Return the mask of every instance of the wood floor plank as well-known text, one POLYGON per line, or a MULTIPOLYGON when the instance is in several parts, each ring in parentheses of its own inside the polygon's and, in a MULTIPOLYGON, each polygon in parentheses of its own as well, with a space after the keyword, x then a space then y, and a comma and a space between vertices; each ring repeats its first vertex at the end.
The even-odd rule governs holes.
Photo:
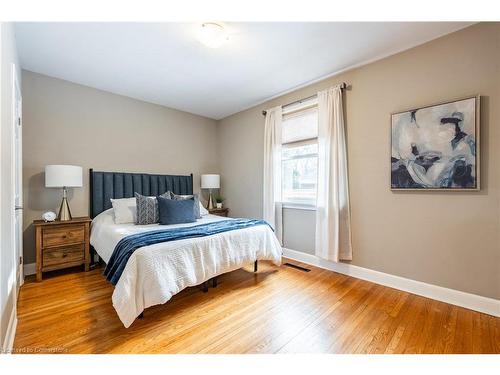
POLYGON ((423 353, 428 354, 435 354, 442 353, 444 349, 444 342, 441 338, 447 335, 447 321, 454 306, 436 301, 433 302, 436 304, 435 308, 438 309, 437 315, 434 319, 433 324, 427 337, 427 340, 423 349, 423 353))
POLYGON ((500 319, 496 317, 491 316, 487 316, 483 314, 482 315, 484 318, 489 320, 490 324, 490 330, 488 334, 485 333, 485 335, 484 339, 490 339, 492 343, 492 353, 500 353, 500 319))
POLYGON ((456 331, 454 342, 454 348, 453 352, 461 354, 473 353, 473 336, 472 332, 473 322, 473 311, 464 309, 458 311, 456 331))
POLYGON ((22 286, 18 303, 18 325, 14 347, 19 352, 56 353, 279 353, 314 352, 349 353, 500 353, 500 318, 490 316, 293 261, 312 270, 307 272, 283 266, 277 267, 262 261, 258 273, 254 274, 251 266, 220 276, 218 287, 202 294, 199 287, 187 288, 163 305, 147 308, 144 319, 135 321, 129 329, 124 328, 112 306, 111 299, 113 288, 102 276, 102 269, 76 273, 65 271, 55 272, 39 283, 28 281, 22 286))
POLYGON ((388 314, 387 319, 376 327, 374 329, 375 331, 371 340, 363 352, 371 354, 379 354, 384 353, 388 348, 390 343, 397 339, 394 337, 398 331, 402 318, 401 312, 405 310, 409 304, 409 294, 401 291, 393 290, 394 295, 395 297, 394 304, 385 310, 388 314))
POLYGON ((442 338, 444 344, 444 348, 443 353, 450 354, 455 353, 454 348, 455 337, 457 333, 457 325, 458 309, 452 309, 450 314, 447 320, 446 327, 446 334, 442 338))

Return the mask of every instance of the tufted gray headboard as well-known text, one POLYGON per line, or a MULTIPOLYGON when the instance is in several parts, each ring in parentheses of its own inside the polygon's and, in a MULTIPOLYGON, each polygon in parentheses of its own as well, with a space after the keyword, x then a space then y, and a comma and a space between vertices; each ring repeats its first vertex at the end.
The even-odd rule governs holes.
POLYGON ((167 191, 171 191, 177 194, 193 194, 193 175, 182 176, 178 175, 164 175, 137 173, 110 172, 95 171, 91 168, 89 171, 90 197, 89 214, 92 219, 102 212, 112 207, 110 199, 134 197, 135 192, 148 196, 156 196, 162 194, 167 191))

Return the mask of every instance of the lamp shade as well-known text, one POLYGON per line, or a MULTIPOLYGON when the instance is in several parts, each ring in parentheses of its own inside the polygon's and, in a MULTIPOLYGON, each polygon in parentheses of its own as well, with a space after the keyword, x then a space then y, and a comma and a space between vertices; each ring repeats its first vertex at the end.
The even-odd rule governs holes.
POLYGON ((78 166, 66 165, 47 165, 45 168, 45 187, 82 187, 82 167, 78 166))
POLYGON ((220 188, 220 175, 216 174, 205 174, 201 176, 201 188, 204 189, 213 189, 220 188))

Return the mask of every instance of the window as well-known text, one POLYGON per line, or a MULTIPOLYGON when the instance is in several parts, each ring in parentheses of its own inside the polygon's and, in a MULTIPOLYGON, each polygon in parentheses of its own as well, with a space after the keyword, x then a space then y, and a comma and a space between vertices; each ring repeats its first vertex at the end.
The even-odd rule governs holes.
POLYGON ((312 206, 316 206, 318 150, 318 114, 316 102, 313 102, 292 111, 284 112, 282 124, 282 202, 299 205, 312 206))

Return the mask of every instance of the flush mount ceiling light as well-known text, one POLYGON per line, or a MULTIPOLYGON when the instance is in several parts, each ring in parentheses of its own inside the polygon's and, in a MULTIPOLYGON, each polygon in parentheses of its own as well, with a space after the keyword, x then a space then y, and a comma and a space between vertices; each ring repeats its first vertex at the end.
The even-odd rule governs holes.
POLYGON ((203 23, 200 27, 198 38, 201 43, 210 48, 218 48, 225 42, 229 39, 228 35, 224 27, 216 23, 203 23))

